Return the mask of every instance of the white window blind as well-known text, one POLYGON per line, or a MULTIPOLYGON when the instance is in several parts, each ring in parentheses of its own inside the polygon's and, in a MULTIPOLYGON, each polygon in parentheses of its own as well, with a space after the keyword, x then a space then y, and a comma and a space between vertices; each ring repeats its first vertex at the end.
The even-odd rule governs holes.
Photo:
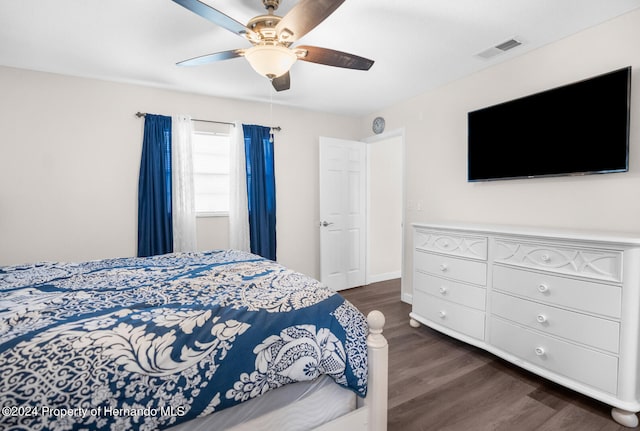
POLYGON ((227 215, 229 210, 229 194, 230 150, 229 135, 203 132, 194 132, 193 137, 194 185, 196 214, 200 216, 213 215, 227 215))

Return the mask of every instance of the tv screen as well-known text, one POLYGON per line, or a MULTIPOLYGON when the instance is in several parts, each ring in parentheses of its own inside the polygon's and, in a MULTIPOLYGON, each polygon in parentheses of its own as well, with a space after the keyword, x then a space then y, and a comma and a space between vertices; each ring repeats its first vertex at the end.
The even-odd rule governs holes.
POLYGON ((468 181, 484 181, 530 177, 622 172, 628 170, 628 147, 630 112, 631 66, 581 81, 468 113, 468 181))

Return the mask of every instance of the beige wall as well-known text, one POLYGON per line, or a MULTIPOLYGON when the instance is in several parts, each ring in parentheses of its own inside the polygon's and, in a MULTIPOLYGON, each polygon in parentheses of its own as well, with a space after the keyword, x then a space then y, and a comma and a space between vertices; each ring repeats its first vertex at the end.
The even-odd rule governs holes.
MULTIPOLYGON (((318 278, 319 273, 318 208, 318 135, 355 139, 369 136, 371 120, 378 115, 385 116, 388 130, 405 129, 405 273, 409 275, 403 283, 403 294, 410 295, 411 223, 417 221, 468 221, 640 232, 640 161, 640 86, 638 78, 640 71, 640 11, 636 11, 558 42, 359 119, 274 106, 273 121, 284 128, 276 137, 276 161, 278 204, 278 258, 284 264, 318 278), (478 183, 466 183, 466 112, 629 65, 633 67, 630 173, 478 183)), ((143 122, 132 115, 137 111, 165 114, 186 113, 198 118, 271 124, 269 105, 172 92, 158 89, 0 67, 0 254, 0 265, 46 259, 55 260, 79 260, 136 254, 137 181, 143 122)), ((223 219, 198 223, 201 232, 210 231, 211 246, 227 247, 229 237, 220 231, 223 219)))
POLYGON ((360 132, 365 134, 374 116, 383 115, 389 129, 404 127, 406 131, 406 176, 405 275, 402 292, 408 300, 411 293, 411 222, 464 221, 590 229, 619 230, 640 233, 640 75, 640 11, 636 11, 552 44, 401 103, 363 119, 360 132), (542 178, 479 183, 467 183, 466 176, 467 112, 476 109, 589 77, 629 65, 633 65, 630 144, 630 172, 624 173, 578 177, 542 178))
MULTIPOLYGON (((168 115, 182 113, 198 118, 270 125, 272 121, 284 129, 276 135, 275 157, 276 172, 278 260, 291 268, 317 277, 319 273, 318 200, 318 137, 324 133, 356 140, 359 121, 353 118, 274 106, 272 115, 268 104, 245 102, 108 82, 0 67, 0 198, 0 265, 46 260, 73 261, 135 255, 137 238, 137 185, 143 124, 133 113, 140 111, 168 115)), ((199 248, 228 247, 226 218, 198 220, 199 248)))

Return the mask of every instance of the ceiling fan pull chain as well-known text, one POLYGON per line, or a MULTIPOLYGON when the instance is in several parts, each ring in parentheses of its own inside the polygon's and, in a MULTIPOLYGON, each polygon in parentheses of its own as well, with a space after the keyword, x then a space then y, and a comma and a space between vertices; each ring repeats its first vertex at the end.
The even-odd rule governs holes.
POLYGON ((270 121, 269 119, 270 124, 270 128, 269 132, 270 138, 269 138, 271 143, 275 142, 274 141, 274 131, 272 125, 274 124, 273 119, 273 97, 274 89, 272 85, 269 86, 270 90, 270 121))

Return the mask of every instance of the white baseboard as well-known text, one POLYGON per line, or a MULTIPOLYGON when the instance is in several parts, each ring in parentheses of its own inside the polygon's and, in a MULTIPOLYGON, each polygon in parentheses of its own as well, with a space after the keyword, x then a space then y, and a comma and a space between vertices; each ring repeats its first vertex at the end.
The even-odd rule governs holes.
POLYGON ((406 293, 402 293, 401 297, 401 301, 410 304, 412 304, 412 294, 406 293))

